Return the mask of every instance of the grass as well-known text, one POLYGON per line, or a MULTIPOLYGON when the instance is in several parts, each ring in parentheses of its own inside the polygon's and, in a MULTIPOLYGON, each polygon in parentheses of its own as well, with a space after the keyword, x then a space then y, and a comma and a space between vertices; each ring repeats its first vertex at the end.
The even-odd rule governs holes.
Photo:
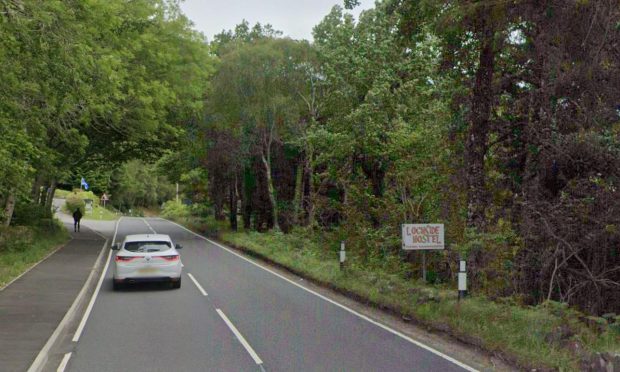
MULTIPOLYGON (((55 197, 57 198, 64 199, 68 196, 74 194, 78 195, 79 198, 84 199, 93 199, 93 209, 92 213, 86 212, 83 217, 84 219, 93 220, 99 220, 112 221, 118 219, 119 215, 108 209, 101 206, 98 196, 89 191, 77 191, 56 190, 55 197)), ((66 213, 71 214, 63 203, 62 210, 66 213)))
POLYGON ((58 224, 54 224, 52 228, 30 227, 18 227, 4 228, 0 233, 0 289, 8 283, 21 274, 56 248, 68 241, 69 235, 65 229, 58 224))
POLYGON ((93 211, 92 214, 87 212, 83 217, 84 219, 95 220, 103 220, 110 221, 115 220, 119 218, 119 215, 118 215, 111 211, 98 205, 93 207, 93 211))
POLYGON ((620 332, 609 327, 604 331, 591 328, 579 319, 584 315, 561 304, 551 302, 536 306, 522 306, 508 301, 496 302, 480 296, 471 296, 461 302, 457 302, 456 289, 449 285, 437 286, 426 285, 417 280, 407 279, 388 264, 371 267, 351 257, 344 272, 339 269, 336 242, 322 241, 312 233, 299 231, 289 234, 276 233, 234 232, 227 230, 225 222, 203 221, 185 217, 177 220, 193 229, 217 237, 222 241, 272 261, 300 275, 374 305, 409 317, 428 328, 447 332, 456 338, 502 356, 522 369, 552 369, 566 371, 581 370, 583 358, 594 352, 620 352, 620 332), (568 335, 555 337, 559 331, 567 328, 571 330, 568 335), (578 354, 574 349, 584 349, 584 353, 578 354))

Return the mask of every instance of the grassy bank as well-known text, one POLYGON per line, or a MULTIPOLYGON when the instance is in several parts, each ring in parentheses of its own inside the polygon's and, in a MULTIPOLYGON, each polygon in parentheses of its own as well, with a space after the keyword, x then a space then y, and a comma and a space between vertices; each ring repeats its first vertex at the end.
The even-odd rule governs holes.
POLYGON ((69 236, 66 230, 59 224, 55 223, 48 227, 26 227, 20 226, 0 229, 0 288, 4 287, 6 284, 25 271, 60 245, 68 241, 69 236))
POLYGON ((607 324, 603 318, 588 317, 559 303, 549 302, 536 306, 523 306, 510 299, 495 302, 480 296, 472 296, 458 303, 454 285, 427 285, 394 272, 393 265, 386 263, 383 267, 366 265, 353 257, 344 271, 340 271, 337 256, 337 242, 330 242, 310 231, 298 230, 290 234, 246 232, 230 232, 224 222, 205 221, 186 216, 176 220, 189 227, 286 268, 295 273, 367 303, 402 315, 430 329, 445 332, 460 340, 500 356, 519 367, 531 369, 582 370, 584 361, 593 353, 600 352, 620 353, 620 325, 617 318, 615 324, 607 324))

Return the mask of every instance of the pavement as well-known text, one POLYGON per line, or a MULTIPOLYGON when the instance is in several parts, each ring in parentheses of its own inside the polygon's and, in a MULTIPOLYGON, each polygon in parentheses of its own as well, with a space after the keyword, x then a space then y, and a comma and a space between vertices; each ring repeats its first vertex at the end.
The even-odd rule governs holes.
POLYGON ((64 222, 71 235, 71 240, 64 246, 0 292, 0 372, 26 371, 54 332, 81 290, 95 263, 106 241, 102 236, 86 226, 82 226, 80 233, 73 233, 72 222, 64 222))

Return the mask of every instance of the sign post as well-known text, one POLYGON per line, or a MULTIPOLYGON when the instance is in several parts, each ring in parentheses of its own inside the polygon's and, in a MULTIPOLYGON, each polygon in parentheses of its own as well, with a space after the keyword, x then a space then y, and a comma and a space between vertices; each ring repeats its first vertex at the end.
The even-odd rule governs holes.
POLYGON ((442 250, 445 248, 444 229, 444 224, 402 224, 402 250, 417 250, 422 251, 422 276, 424 281, 426 282, 427 273, 426 266, 426 250, 442 250))
POLYGON ((105 193, 103 193, 102 197, 101 195, 101 200, 103 204, 104 209, 106 206, 107 201, 109 201, 109 196, 105 193))

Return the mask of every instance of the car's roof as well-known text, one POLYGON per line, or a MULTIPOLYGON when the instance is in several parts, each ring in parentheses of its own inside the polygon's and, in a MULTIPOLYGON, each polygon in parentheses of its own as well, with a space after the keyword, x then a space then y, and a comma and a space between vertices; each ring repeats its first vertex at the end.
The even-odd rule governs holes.
POLYGON ((169 235, 163 234, 134 234, 132 235, 127 235, 125 238, 125 242, 146 241, 171 241, 171 239, 169 235))

